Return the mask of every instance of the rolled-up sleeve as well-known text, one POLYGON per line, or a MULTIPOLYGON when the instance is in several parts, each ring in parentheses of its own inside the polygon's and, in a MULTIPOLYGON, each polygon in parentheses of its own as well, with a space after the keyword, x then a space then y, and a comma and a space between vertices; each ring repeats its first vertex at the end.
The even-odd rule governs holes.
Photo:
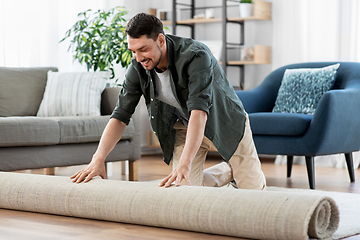
POLYGON ((139 77, 136 71, 132 65, 130 65, 126 74, 124 82, 121 90, 119 94, 118 101, 114 110, 110 117, 115 118, 123 122, 128 125, 131 117, 134 112, 142 94, 139 77))
POLYGON ((212 105, 212 93, 213 95, 212 86, 214 77, 212 65, 211 58, 207 52, 201 50, 194 53, 193 59, 188 69, 189 79, 189 86, 188 84, 189 91, 189 95, 187 103, 186 102, 189 113, 192 110, 202 110, 209 114, 209 110, 212 105))

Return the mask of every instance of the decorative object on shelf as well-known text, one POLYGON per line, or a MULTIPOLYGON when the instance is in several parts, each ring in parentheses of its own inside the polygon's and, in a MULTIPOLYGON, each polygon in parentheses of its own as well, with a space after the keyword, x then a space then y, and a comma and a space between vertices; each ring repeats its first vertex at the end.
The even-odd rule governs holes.
POLYGON ((241 61, 254 61, 254 48, 251 46, 244 46, 241 48, 241 52, 240 55, 241 61))
POLYGON ((214 14, 215 10, 212 8, 208 8, 210 9, 206 9, 205 12, 205 17, 206 19, 210 19, 214 18, 214 14))
POLYGON ((252 2, 252 0, 241 0, 239 5, 240 17, 244 18, 248 17, 253 16, 254 10, 254 6, 252 2))
POLYGON ((162 20, 160 21, 165 21, 171 19, 172 11, 171 9, 157 9, 156 14, 158 15, 156 15, 158 19, 162 20))
POLYGON ((102 71, 110 70, 112 74, 111 79, 114 79, 114 60, 117 64, 121 63, 122 67, 126 68, 130 64, 132 55, 126 46, 128 45, 126 35, 125 33, 126 21, 123 17, 129 12, 123 7, 118 6, 109 10, 108 12, 100 10, 94 11, 90 9, 77 15, 83 18, 76 22, 66 33, 64 38, 60 42, 72 37, 68 51, 73 47, 75 52, 74 59, 77 59, 81 64, 85 63, 87 66, 87 70, 93 69, 95 71, 99 70, 102 71))
POLYGON ((201 13, 194 15, 194 17, 192 18, 197 19, 205 19, 205 13, 201 13))
MULTIPOLYGON (((253 60, 251 61, 247 60, 241 61, 229 61, 226 63, 230 66, 242 65, 255 64, 270 64, 271 62, 271 46, 255 45, 252 48, 253 56, 253 60)), ((241 49, 240 52, 241 54, 241 49)))
POLYGON ((157 9, 151 8, 149 8, 148 11, 148 13, 152 15, 157 16, 157 9))

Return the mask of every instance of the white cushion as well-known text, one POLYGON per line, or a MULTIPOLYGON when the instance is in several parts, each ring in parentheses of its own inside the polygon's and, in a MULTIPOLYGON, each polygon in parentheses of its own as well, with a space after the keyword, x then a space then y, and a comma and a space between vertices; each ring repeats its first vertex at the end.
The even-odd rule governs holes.
POLYGON ((44 95, 38 111, 37 116, 42 117, 65 116, 100 116, 101 95, 105 88, 107 79, 111 76, 111 72, 85 72, 63 73, 49 71, 44 95))

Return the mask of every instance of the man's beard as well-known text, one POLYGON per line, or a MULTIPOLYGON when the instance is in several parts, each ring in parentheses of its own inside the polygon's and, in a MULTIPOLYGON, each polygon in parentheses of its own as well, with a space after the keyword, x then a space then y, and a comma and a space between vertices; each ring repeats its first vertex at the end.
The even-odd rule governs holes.
MULTIPOLYGON (((159 64, 162 58, 162 52, 159 46, 157 44, 157 47, 160 53, 160 56, 158 60, 152 67, 153 68, 148 69, 149 71, 155 69, 159 64)), ((149 60, 149 59, 147 59, 142 62, 145 62, 149 60)), ((151 59, 150 59, 151 62, 153 60, 151 59)), ((144 66, 143 67, 146 69, 144 66)))

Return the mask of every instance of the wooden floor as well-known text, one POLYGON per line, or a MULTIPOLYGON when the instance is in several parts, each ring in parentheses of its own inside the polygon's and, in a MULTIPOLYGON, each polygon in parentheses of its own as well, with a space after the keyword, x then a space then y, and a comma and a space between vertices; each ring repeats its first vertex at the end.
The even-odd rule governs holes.
MULTIPOLYGON (((235 238, 199 233, 143 226, 68 217, 0 209, 0 240, 10 240, 25 239, 29 240, 48 239, 105 239, 123 239, 127 240, 138 239, 202 239, 206 240, 239 239, 235 238)), ((335 191, 360 193, 360 169, 355 169, 355 174, 358 182, 350 184, 347 169, 342 169, 319 167, 315 167, 316 185, 317 190, 335 191)), ((308 188, 308 184, 306 171, 306 167, 301 165, 294 165, 292 177, 286 179, 286 166, 280 165, 275 165, 272 160, 266 159, 262 159, 262 168, 267 180, 267 185, 272 186, 294 188, 308 188)), ((171 171, 171 167, 167 166, 162 160, 161 155, 153 155, 151 156, 143 156, 138 165, 139 177, 139 181, 147 181, 160 179, 164 177, 171 171)), ((69 176, 85 166, 73 166, 75 167, 59 168, 55 168, 55 174, 61 176, 69 176)), ((113 163, 110 169, 112 168, 112 175, 108 179, 122 180, 126 180, 127 176, 121 176, 121 163, 113 163)), ((219 157, 215 156, 210 156, 206 162, 205 167, 208 167, 221 161, 219 157)), ((42 174, 45 170, 32 170, 31 173, 42 174)), ((360 239, 360 235, 347 238, 351 240, 360 239)), ((29 170, 21 172, 31 172, 29 170)))

